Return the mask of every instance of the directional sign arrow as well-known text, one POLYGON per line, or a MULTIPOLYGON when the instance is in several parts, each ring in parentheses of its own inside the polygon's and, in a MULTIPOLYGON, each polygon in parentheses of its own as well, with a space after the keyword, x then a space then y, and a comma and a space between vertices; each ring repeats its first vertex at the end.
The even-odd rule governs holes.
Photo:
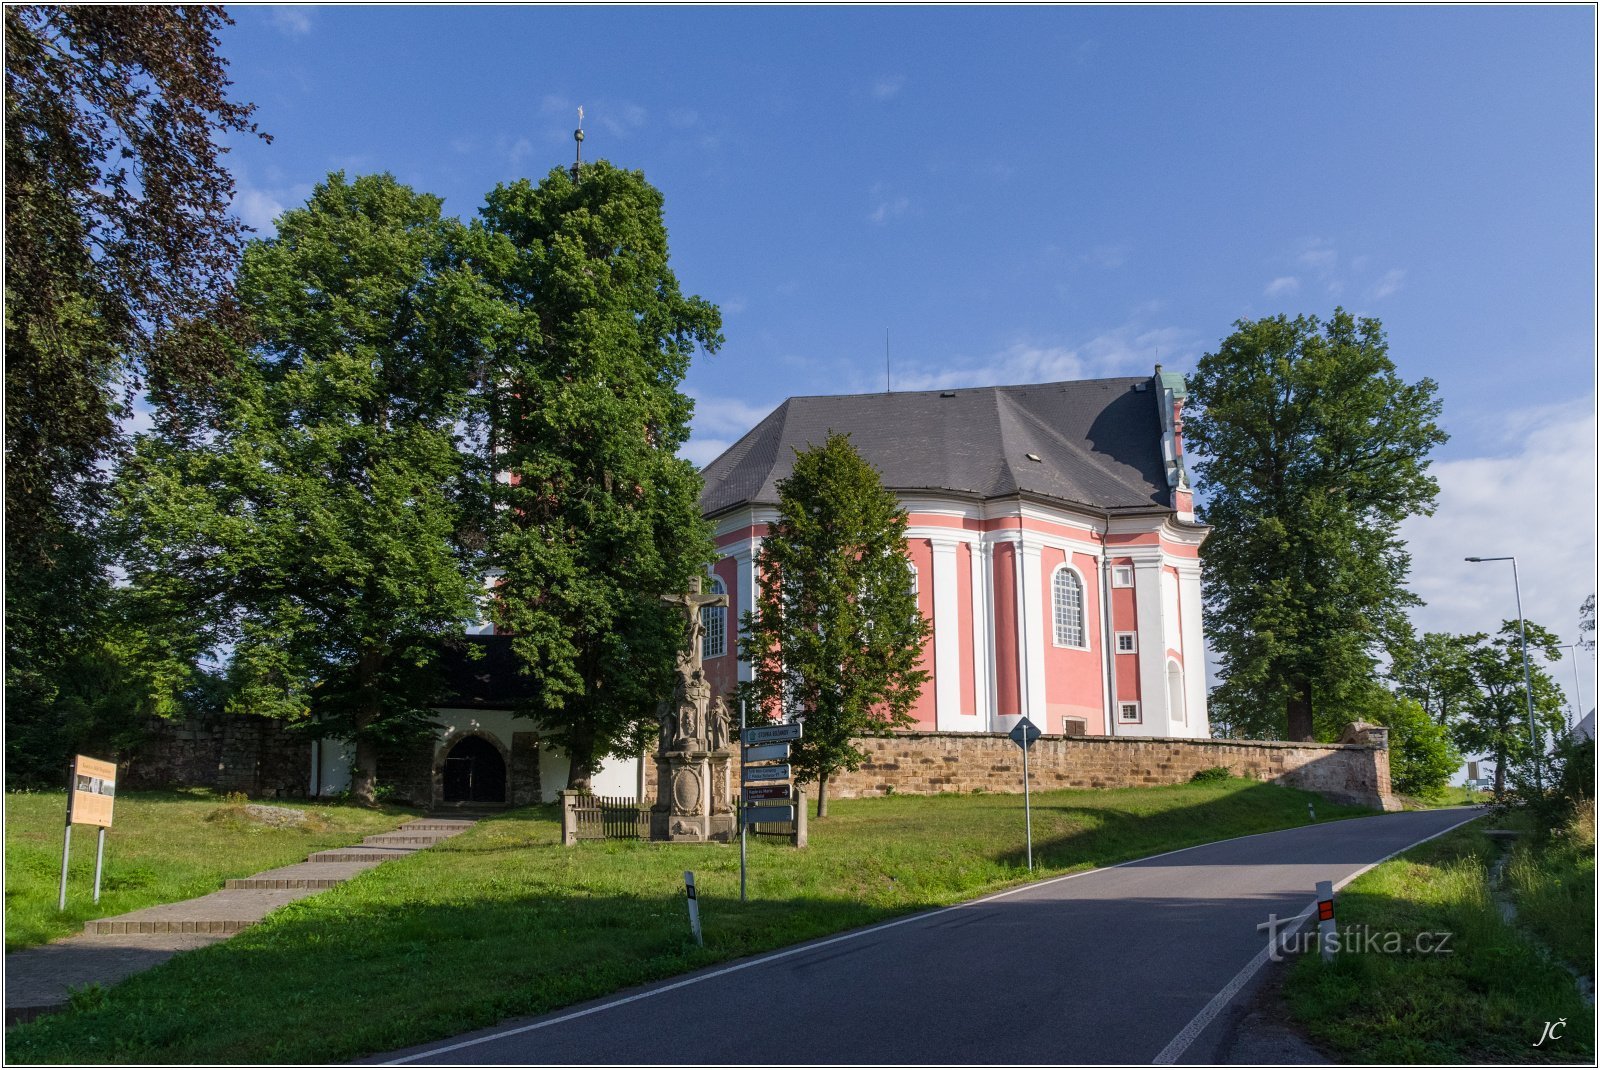
POLYGON ((743 799, 747 803, 774 801, 788 801, 791 797, 791 787, 787 784, 776 784, 772 785, 751 785, 743 787, 743 799))
POLYGON ((746 807, 743 811, 745 824, 750 824, 793 821, 795 817, 795 807, 790 805, 746 807))
POLYGON ((750 764, 767 761, 788 759, 790 752, 790 744, 786 741, 777 743, 743 747, 743 763, 750 764))
POLYGON ((760 766, 743 769, 743 780, 748 781, 777 781, 790 779, 791 773, 789 765, 760 766))
POLYGON ((746 728, 741 731, 741 742, 747 744, 765 743, 799 739, 803 736, 800 723, 790 723, 778 725, 746 728))
POLYGON ((1032 743, 1039 738, 1042 734, 1039 728, 1024 715, 1009 733, 1010 738, 1020 747, 1026 750, 1030 748, 1032 743))

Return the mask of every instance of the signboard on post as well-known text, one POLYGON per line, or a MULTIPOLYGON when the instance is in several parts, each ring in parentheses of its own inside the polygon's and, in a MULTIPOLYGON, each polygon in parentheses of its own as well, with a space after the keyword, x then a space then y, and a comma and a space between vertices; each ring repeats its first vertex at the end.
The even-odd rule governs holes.
POLYGON ((784 742, 751 746, 747 744, 743 749, 743 763, 748 764, 769 761, 782 761, 787 760, 790 754, 790 743, 784 742))
POLYGON ((68 806, 71 823, 93 825, 105 828, 111 827, 117 770, 115 764, 79 755, 74 759, 73 784, 68 806))
POLYGON ((1031 797, 1029 781, 1028 755, 1032 745, 1042 734, 1040 730, 1024 715, 1008 735, 1023 750, 1023 771, 1025 806, 1025 819, 1027 843, 1027 867, 1032 872, 1031 809, 1031 797))
POLYGON ((78 823, 97 826, 97 847, 93 897, 95 903, 99 901, 106 831, 112 823, 117 768, 115 764, 77 754, 74 759, 70 778, 58 903, 58 909, 64 911, 66 902, 66 885, 69 866, 72 825, 78 823))
POLYGON ((744 812, 746 823, 753 824, 794 821, 796 817, 795 806, 786 805, 768 805, 747 807, 744 812))
POLYGON ((802 727, 799 722, 747 728, 741 730, 741 743, 748 744, 764 743, 796 740, 802 738, 802 727))
POLYGON ((746 803, 764 802, 777 800, 788 801, 791 797, 791 787, 787 784, 777 784, 775 785, 746 785, 743 790, 743 798, 746 803))
POLYGON ((743 772, 743 777, 746 782, 759 781, 788 781, 791 777, 791 770, 788 764, 779 765, 746 767, 743 772))

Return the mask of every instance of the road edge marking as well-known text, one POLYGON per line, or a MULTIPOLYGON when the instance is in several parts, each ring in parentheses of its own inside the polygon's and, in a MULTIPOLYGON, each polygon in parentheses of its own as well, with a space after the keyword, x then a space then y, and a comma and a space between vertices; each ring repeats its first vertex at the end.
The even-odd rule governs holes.
MULTIPOLYGON (((1272 951, 1286 944, 1290 936, 1300 928, 1299 923, 1284 931, 1277 941, 1257 953, 1179 1032, 1152 1060, 1152 1065, 1173 1065, 1188 1048, 1264 965, 1272 951)), ((1438 838, 1486 815, 1485 809, 1431 835, 1400 848, 1358 870, 1334 884, 1335 893, 1366 873, 1403 853, 1438 838)), ((1316 904, 1314 898, 1304 912, 1286 920, 1302 923, 1315 912, 1316 904)))
MULTIPOLYGON (((412 1053, 375 1065, 403 1065, 427 1057, 447 1053, 564 1023, 767 963, 914 922, 931 920, 946 913, 983 904, 1064 881, 1106 872, 1224 843, 1296 831, 1317 826, 1309 823, 1187 846, 1102 867, 1097 867, 1029 882, 975 899, 909 915, 870 926, 784 948, 733 963, 727 966, 664 983, 657 982, 645 990, 579 1010, 471 1039, 412 1053)), ((1365 820, 1393 816, 1389 814, 1374 814, 1361 817, 1339 818, 1339 822, 1365 820)), ((1316 825, 1328 825, 1336 822, 1320 822, 1316 825)), ((1372 864, 1380 864, 1392 855, 1372 864)))

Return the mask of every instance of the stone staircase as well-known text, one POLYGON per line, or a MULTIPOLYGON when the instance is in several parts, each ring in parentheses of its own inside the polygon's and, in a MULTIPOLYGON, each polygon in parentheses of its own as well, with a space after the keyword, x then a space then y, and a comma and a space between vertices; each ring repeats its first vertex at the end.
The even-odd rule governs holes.
POLYGON ((224 939, 256 923, 280 907, 335 886, 386 861, 406 856, 463 832, 476 822, 470 819, 425 818, 406 823, 393 832, 372 835, 353 847, 312 853, 304 862, 226 881, 224 889, 190 900, 159 905, 89 922, 81 934, 38 947, 8 954, 5 958, 7 1025, 58 1009, 66 1004, 68 989, 92 983, 108 986, 185 950, 224 939))

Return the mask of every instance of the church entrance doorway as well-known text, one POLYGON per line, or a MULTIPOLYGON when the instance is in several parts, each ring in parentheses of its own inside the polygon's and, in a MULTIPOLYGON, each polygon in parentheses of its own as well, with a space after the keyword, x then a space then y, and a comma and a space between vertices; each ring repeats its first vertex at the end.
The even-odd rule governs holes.
POLYGON ((442 772, 442 796, 444 802, 477 802, 504 803, 506 799, 506 768, 504 760, 495 746, 479 736, 467 736, 453 746, 445 759, 442 772))

